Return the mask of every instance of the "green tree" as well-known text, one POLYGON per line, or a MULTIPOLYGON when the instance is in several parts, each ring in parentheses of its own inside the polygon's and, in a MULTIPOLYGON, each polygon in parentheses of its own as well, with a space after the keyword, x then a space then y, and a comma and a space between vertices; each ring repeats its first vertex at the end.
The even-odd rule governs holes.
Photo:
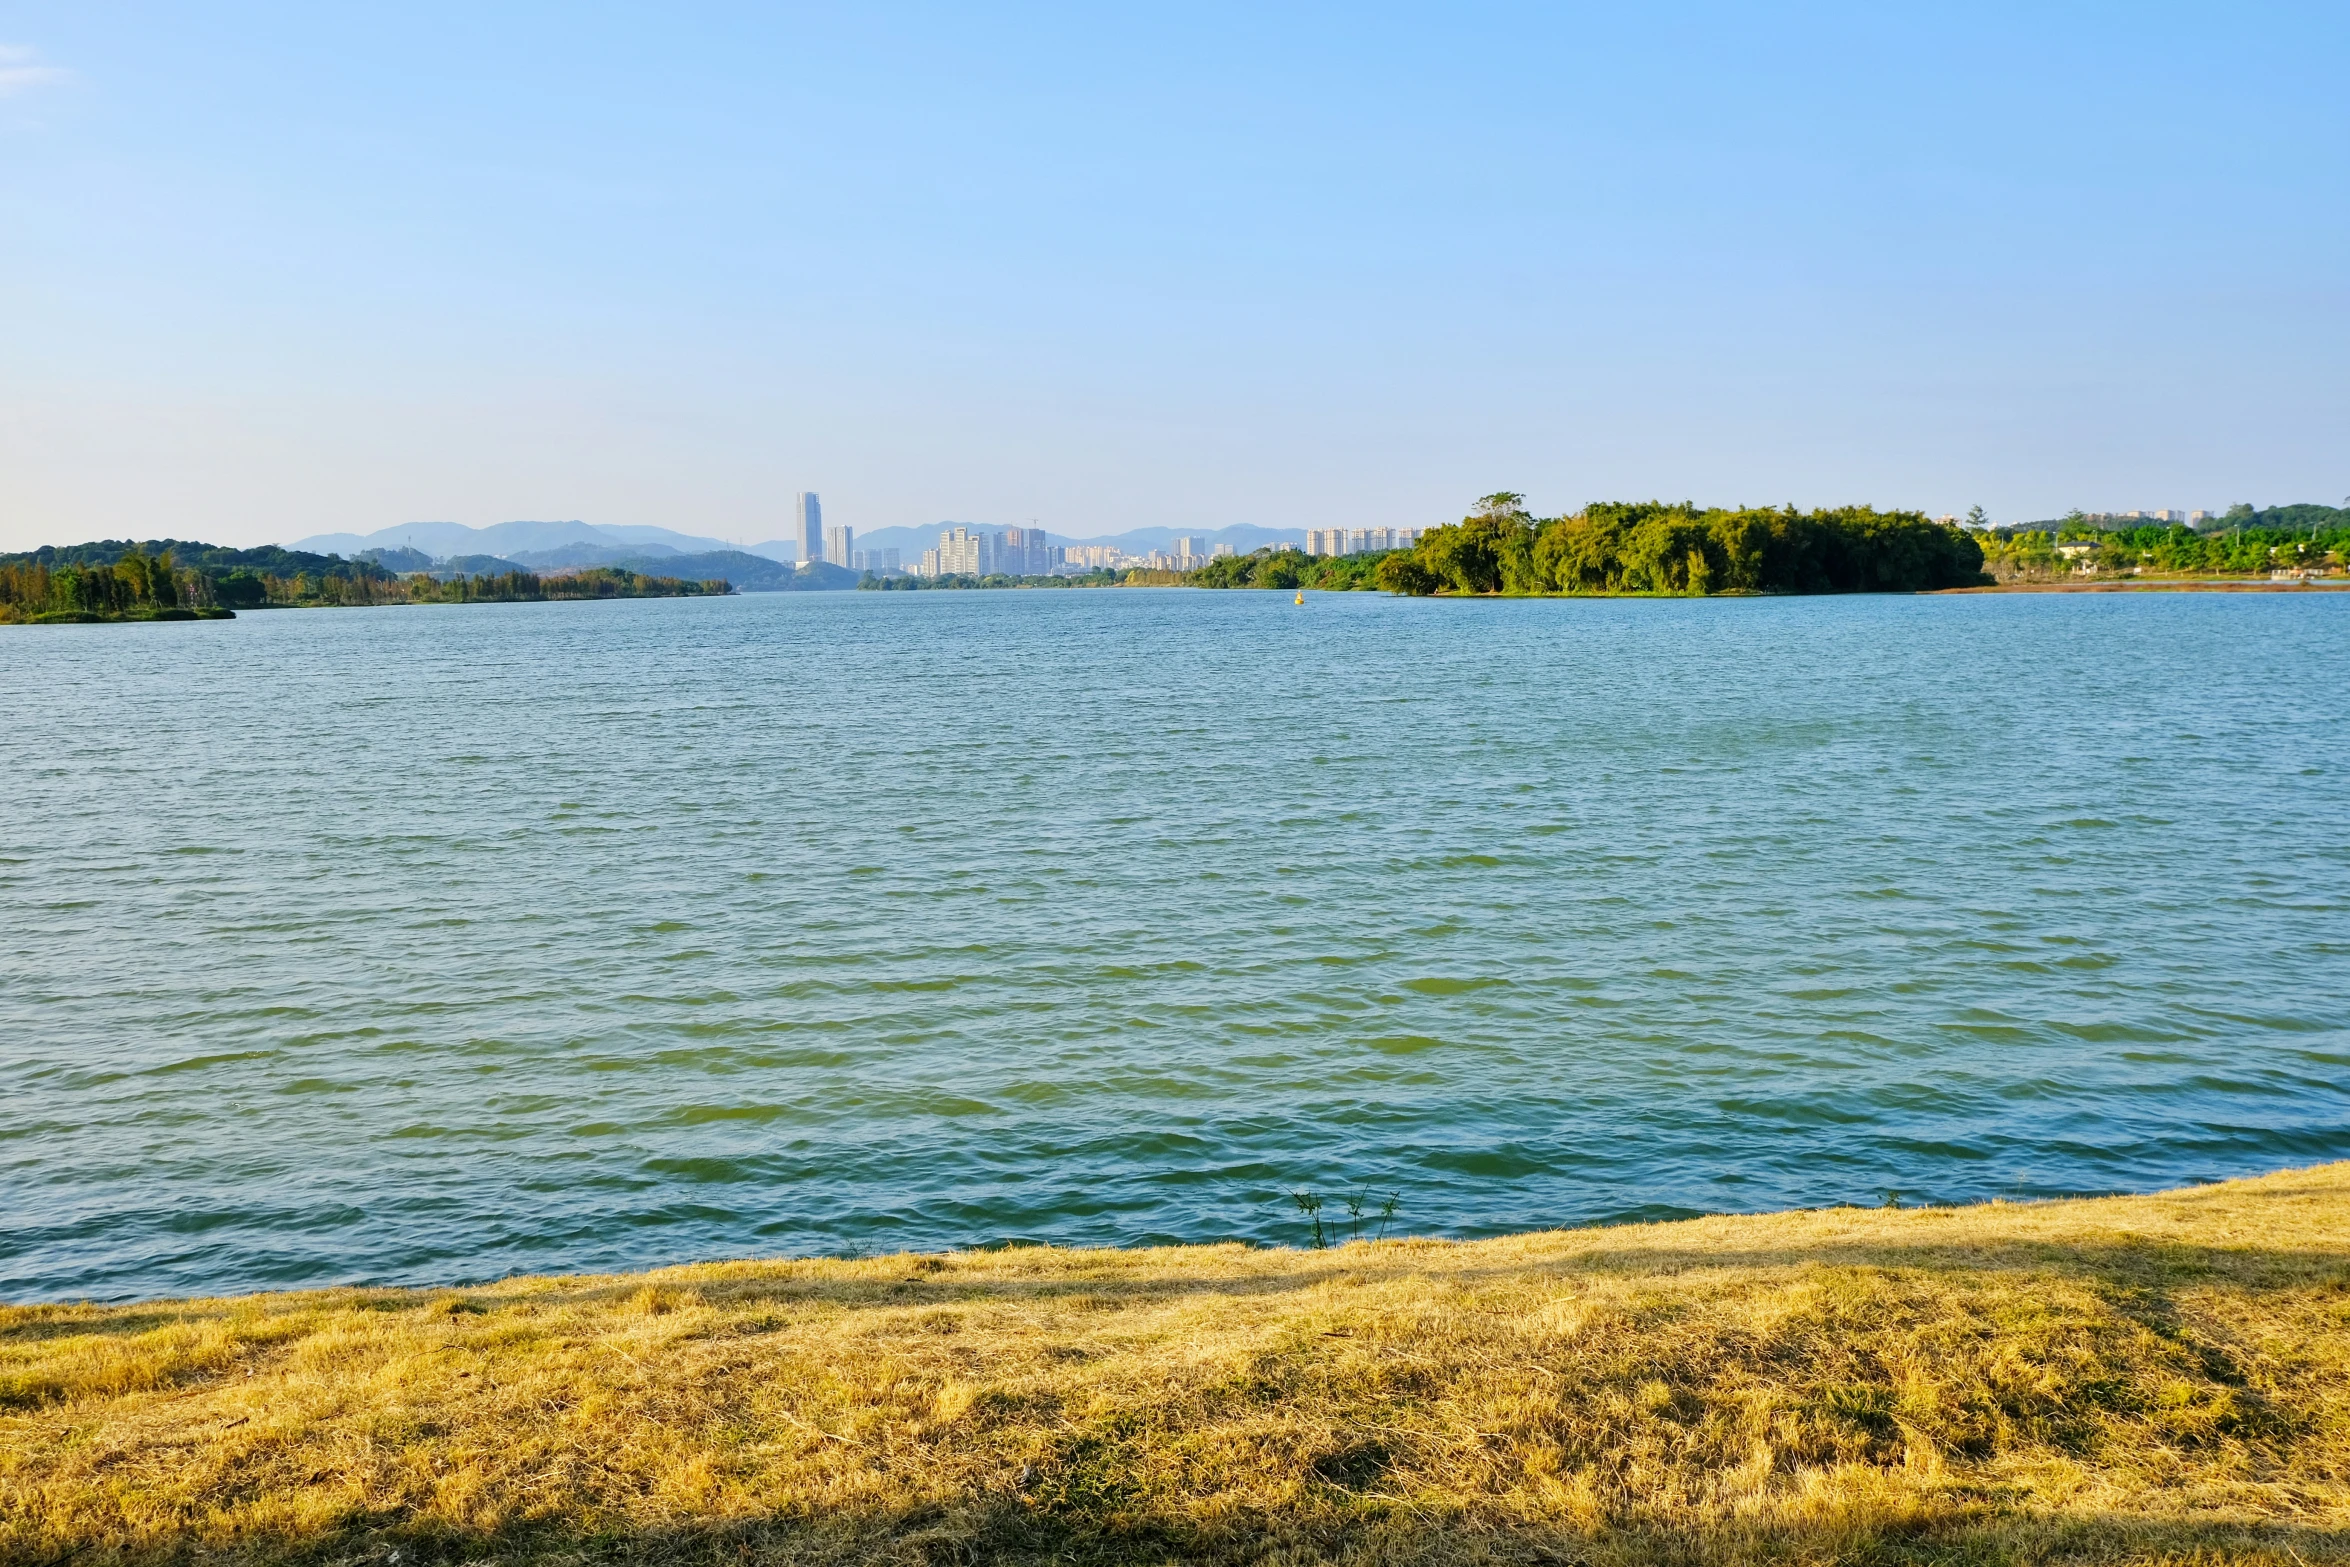
POLYGON ((1523 497, 1513 492, 1498 492, 1479 498, 1475 510, 1456 525, 1433 529, 1421 540, 1416 552, 1423 566, 1451 591, 1466 594, 1543 591, 1546 585, 1539 577, 1534 554, 1535 526, 1522 507, 1523 497))
POLYGON ((1428 596, 1438 591, 1439 579, 1412 551, 1396 551, 1380 559, 1375 576, 1379 587, 1391 593, 1413 596, 1428 596))
POLYGON ((1279 590, 1295 589, 1301 585, 1303 574, 1309 563, 1309 558, 1301 551, 1284 546, 1263 557, 1255 569, 1254 580, 1258 585, 1279 590))

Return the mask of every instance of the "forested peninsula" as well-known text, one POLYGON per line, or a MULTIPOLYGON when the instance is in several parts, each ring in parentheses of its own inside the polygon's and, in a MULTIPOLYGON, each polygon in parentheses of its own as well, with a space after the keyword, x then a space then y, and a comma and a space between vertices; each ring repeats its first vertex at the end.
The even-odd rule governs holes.
POLYGON ((430 603, 468 603, 718 595, 734 591, 724 579, 695 580, 649 575, 619 567, 598 567, 548 576, 515 569, 494 574, 435 577, 421 572, 397 573, 374 561, 288 550, 273 545, 240 551, 199 542, 116 540, 0 556, 0 623, 111 622, 229 618, 239 609, 430 603))
POLYGON ((1198 587, 1375 587, 1406 595, 1674 595, 1911 592, 1985 584, 1982 549, 1965 531, 1914 512, 1880 512, 1866 506, 1822 510, 1701 508, 1689 503, 1595 503, 1572 515, 1541 519, 1526 512, 1519 494, 1503 492, 1481 498, 1476 511, 1457 524, 1431 529, 1410 549, 1310 562, 1293 550, 1222 559, 1189 576, 1198 587))
POLYGON ((1337 557, 1310 557, 1291 546, 1222 558, 1186 575, 1127 573, 1127 582, 1177 582, 1200 587, 1387 591, 1417 595, 1571 594, 1688 595, 1907 592, 2014 585, 2177 584, 2338 579, 2350 572, 2350 510, 2306 503, 2262 509, 2241 505, 2199 527, 2075 513, 2040 523, 1992 527, 1976 512, 1963 527, 1914 512, 1880 512, 1864 507, 1814 511, 1701 508, 1685 503, 1597 503, 1573 515, 1541 520, 1523 512, 1521 496, 1505 492, 1486 497, 1460 524, 1432 529, 1413 548, 1337 557))

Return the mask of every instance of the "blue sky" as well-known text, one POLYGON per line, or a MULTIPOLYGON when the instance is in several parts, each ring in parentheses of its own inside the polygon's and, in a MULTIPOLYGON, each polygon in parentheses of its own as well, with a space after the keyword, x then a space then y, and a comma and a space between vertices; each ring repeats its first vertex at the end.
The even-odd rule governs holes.
POLYGON ((1275 6, 155 5, 0 2, 0 545, 162 533, 244 543, 415 521, 572 517, 756 540, 784 533, 794 490, 822 491, 828 516, 865 529, 959 518, 1088 536, 1144 526, 1431 524, 1506 486, 1548 513, 1601 497, 1872 504, 2026 517, 2089 509, 2341 500, 2350 490, 2349 9, 2338 5, 1275 6))

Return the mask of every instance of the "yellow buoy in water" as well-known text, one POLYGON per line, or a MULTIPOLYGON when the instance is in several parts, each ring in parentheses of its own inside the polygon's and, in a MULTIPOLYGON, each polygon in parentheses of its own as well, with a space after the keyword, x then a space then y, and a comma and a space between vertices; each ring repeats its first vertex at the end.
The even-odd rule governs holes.
POLYGON ((1297 591, 1294 603, 1302 606, 1304 602, 1302 588, 1297 591))

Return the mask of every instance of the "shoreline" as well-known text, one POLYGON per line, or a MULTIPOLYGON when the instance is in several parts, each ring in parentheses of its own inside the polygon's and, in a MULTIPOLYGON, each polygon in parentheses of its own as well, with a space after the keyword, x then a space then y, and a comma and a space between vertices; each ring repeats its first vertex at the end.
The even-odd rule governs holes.
POLYGON ((2350 577, 2279 582, 2260 579, 2171 579, 2091 580, 2057 582, 2016 582, 1982 586, 1929 590, 1935 596, 1974 594, 2031 593, 2138 592, 2288 592, 2350 590, 2350 577))
POLYGON ((409 1560, 1678 1562, 1897 1556, 1904 1561, 2206 1556, 2283 1562, 2350 1556, 2350 1162, 2147 1196, 1904 1210, 1827 1209, 1458 1241, 1386 1240, 1304 1252, 1224 1245, 1092 1251, 1045 1249, 680 1266, 619 1275, 512 1279, 462 1290, 346 1288, 128 1305, 0 1307, 0 1556, 10 1560, 409 1560))

